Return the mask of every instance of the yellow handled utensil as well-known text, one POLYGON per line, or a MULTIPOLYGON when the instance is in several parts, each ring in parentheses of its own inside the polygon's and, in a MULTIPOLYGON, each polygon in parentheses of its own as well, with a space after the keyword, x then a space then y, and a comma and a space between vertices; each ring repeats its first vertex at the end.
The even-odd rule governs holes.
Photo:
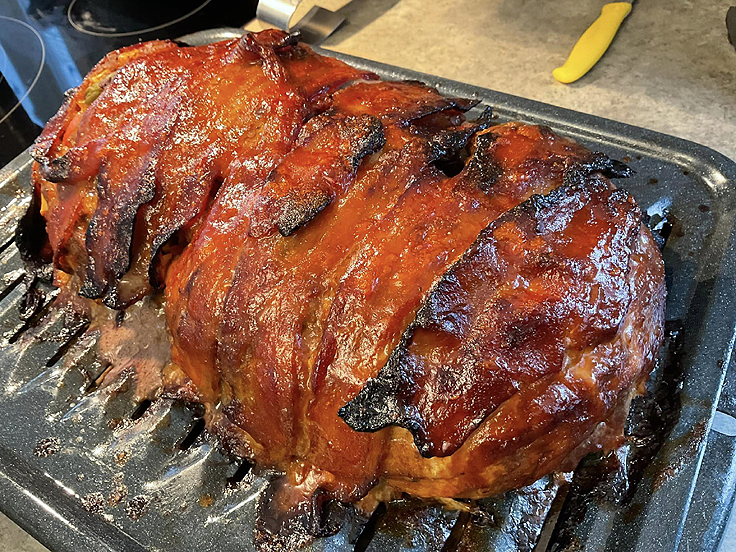
POLYGON ((560 82, 566 84, 574 82, 586 74, 598 61, 606 51, 613 40, 622 22, 631 11, 633 2, 613 2, 603 6, 601 14, 582 35, 573 48, 565 63, 553 71, 554 78, 560 82))

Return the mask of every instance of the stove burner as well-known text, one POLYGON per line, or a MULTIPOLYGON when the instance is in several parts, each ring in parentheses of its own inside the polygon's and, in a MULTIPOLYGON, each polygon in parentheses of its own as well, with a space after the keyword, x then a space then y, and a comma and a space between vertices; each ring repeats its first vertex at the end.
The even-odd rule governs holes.
POLYGON ((177 3, 161 2, 146 0, 72 0, 67 11, 68 22, 78 31, 90 35, 108 37, 126 37, 159 30, 171 26, 192 16, 209 4, 213 0, 181 0, 177 3))
POLYGON ((38 31, 23 21, 0 15, 0 73, 0 86, 6 80, 14 95, 9 105, 4 105, 5 98, 0 96, 0 123, 4 122, 22 104, 38 81, 41 75, 46 57, 45 45, 38 31))

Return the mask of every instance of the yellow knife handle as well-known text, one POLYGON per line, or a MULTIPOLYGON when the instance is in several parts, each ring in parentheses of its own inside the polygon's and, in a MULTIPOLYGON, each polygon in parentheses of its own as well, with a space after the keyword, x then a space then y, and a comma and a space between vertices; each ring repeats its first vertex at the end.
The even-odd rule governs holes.
POLYGON ((553 71, 554 78, 560 82, 566 84, 576 81, 587 73, 598 61, 606 51, 613 40, 622 22, 631 11, 633 5, 629 2, 615 2, 604 5, 599 16, 582 35, 573 48, 565 63, 553 71))

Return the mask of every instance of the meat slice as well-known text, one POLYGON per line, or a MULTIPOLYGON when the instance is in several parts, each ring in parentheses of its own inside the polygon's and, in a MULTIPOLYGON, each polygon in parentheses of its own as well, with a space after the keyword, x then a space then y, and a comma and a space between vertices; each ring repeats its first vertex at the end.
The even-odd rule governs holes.
POLYGON ((76 136, 84 113, 99 96, 113 75, 123 66, 145 57, 171 53, 176 47, 172 42, 154 41, 133 46, 110 53, 93 68, 80 87, 67 93, 66 101, 46 126, 31 150, 36 163, 33 168, 33 179, 35 187, 44 199, 40 212, 47 218, 47 229, 55 266, 63 271, 83 273, 86 265, 84 238, 88 220, 97 203, 95 179, 99 166, 96 155, 101 145, 99 141, 93 140, 86 144, 77 144, 76 136))
POLYGON ((582 185, 560 188, 545 196, 535 196, 489 225, 432 289, 382 370, 339 414, 354 430, 375 431, 389 425, 399 425, 412 431, 417 447, 424 456, 448 456, 457 450, 484 419, 510 397, 536 381, 570 368, 584 352, 614 338, 631 303, 631 294, 625 277, 641 226, 641 213, 631 197, 622 190, 611 191, 609 183, 593 180, 582 185))
MULTIPOLYGON (((262 451, 268 461, 289 454, 297 431, 302 429, 293 406, 312 364, 305 355, 304 341, 319 335, 321 320, 314 311, 320 300, 326 305, 341 273, 337 269, 346 259, 360 234, 391 208, 404 189, 423 172, 428 171, 432 160, 447 153, 450 143, 460 149, 476 129, 488 126, 487 118, 478 123, 462 123, 456 102, 442 98, 435 90, 409 82, 398 88, 372 85, 375 99, 385 98, 369 111, 335 101, 331 110, 307 122, 293 150, 276 167, 262 188, 253 191, 251 200, 240 203, 247 237, 226 255, 235 263, 228 274, 220 272, 221 257, 216 266, 189 265, 195 272, 172 270, 174 280, 167 283, 170 301, 181 305, 186 300, 187 308, 173 308, 174 355, 196 381, 210 380, 209 386, 228 392, 221 402, 227 415, 247 432, 251 450, 262 451), (455 115, 445 120, 420 121, 428 103, 432 105, 431 112, 450 111, 455 115), (204 296, 223 309, 194 309, 191 301, 204 296), (190 332, 208 336, 220 327, 208 346, 186 337, 190 332), (232 284, 227 288, 213 286, 207 275, 216 273, 232 284), (380 147, 381 153, 361 166, 360 159, 380 147), (206 359, 190 350, 207 346, 206 359), (397 156, 404 164, 396 167, 397 156)), ((215 245, 208 221, 201 231, 215 245)), ((335 100, 350 89, 335 93, 335 100)))
POLYGON ((369 379, 376 376, 432 286, 472 243, 483 228, 500 215, 536 193, 545 193, 559 186, 572 170, 585 172, 591 157, 587 150, 542 128, 516 124, 492 127, 476 136, 474 150, 463 171, 452 179, 437 178, 418 181, 405 192, 391 211, 360 241, 332 302, 312 374, 312 399, 307 419, 315 465, 330 465, 335 478, 327 487, 345 497, 357 495, 376 477, 389 434, 385 432, 359 435, 338 417, 338 410, 357 394, 369 379))
MULTIPOLYGON (((130 304, 161 284, 159 275, 164 269, 153 264, 159 250, 177 231, 198 225, 223 181, 259 182, 292 146, 304 121, 323 107, 330 93, 348 81, 375 78, 370 74, 315 54, 278 30, 205 47, 187 48, 165 43, 116 57, 125 61, 117 68, 106 62, 103 78, 94 71, 82 87, 97 94, 71 122, 54 124, 58 135, 63 132, 69 151, 51 151, 52 137, 42 137, 43 153, 38 154, 46 175, 57 183, 52 189, 65 195, 60 199, 73 221, 89 215, 89 223, 73 249, 86 251, 86 260, 63 265, 82 279, 81 294, 93 298, 102 298, 108 306, 119 308, 130 304), (91 196, 92 200, 80 211, 79 202, 91 196), (260 163, 243 163, 258 154, 260 163)), ((67 230, 52 234, 66 237, 55 246, 59 256, 71 233, 67 230)))
POLYGON ((587 452, 618 446, 623 440, 623 426, 630 401, 646 379, 653 366, 663 337, 665 288, 663 263, 657 245, 648 229, 642 225, 633 243, 627 271, 623 276, 631 297, 628 308, 614 336, 567 359, 563 370, 542 377, 520 389, 485 418, 454 453, 448 456, 427 458, 420 454, 410 433, 403 428, 393 427, 380 430, 391 432, 390 444, 383 458, 384 485, 417 496, 448 496, 474 498, 489 496, 526 484, 555 469, 571 470, 587 452))

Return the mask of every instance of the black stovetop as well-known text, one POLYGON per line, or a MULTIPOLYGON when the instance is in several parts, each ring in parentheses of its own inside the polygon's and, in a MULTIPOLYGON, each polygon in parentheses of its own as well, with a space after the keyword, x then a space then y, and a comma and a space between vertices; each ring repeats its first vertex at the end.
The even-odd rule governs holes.
POLYGON ((107 52, 136 42, 158 38, 173 38, 207 28, 242 25, 255 15, 256 0, 180 0, 173 2, 149 0, 0 0, 0 168, 30 145, 46 122, 60 106, 65 91, 78 85, 84 76, 107 52))

